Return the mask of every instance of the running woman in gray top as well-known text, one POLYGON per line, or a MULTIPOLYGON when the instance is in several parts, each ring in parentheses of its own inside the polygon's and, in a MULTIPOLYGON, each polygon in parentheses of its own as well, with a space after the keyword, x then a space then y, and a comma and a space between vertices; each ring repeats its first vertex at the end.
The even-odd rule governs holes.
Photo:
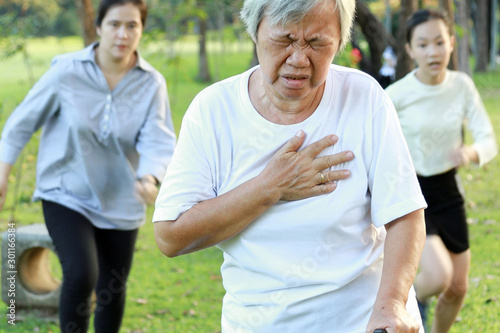
POLYGON ((33 200, 42 200, 46 224, 56 247, 63 269, 63 282, 60 309, 61 331, 87 330, 90 313, 90 295, 94 289, 97 295, 95 332, 118 332, 124 308, 126 279, 131 265, 134 245, 138 228, 144 223, 146 204, 152 204, 158 192, 156 185, 163 177, 172 155, 175 144, 175 135, 171 118, 165 79, 137 53, 148 9, 142 0, 102 0, 95 25, 101 40, 80 51, 56 57, 51 67, 34 86, 24 100, 14 111, 4 127, 0 144, 0 209, 4 202, 7 191, 8 176, 18 156, 35 131, 42 127, 37 168, 37 182, 33 200))

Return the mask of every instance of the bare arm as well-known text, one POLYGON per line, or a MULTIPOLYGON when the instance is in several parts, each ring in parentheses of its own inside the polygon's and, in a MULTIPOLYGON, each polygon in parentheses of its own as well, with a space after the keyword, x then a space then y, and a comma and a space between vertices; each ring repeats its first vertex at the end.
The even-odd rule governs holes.
POLYGON ((2 210, 5 200, 8 189, 8 178, 12 169, 12 165, 8 163, 0 161, 0 210, 2 210))
POLYGON ((336 136, 329 136, 314 143, 302 150, 298 151, 304 141, 305 134, 301 131, 277 152, 260 174, 221 196, 198 203, 174 221, 163 221, 155 223, 155 236, 158 247, 167 256, 175 256, 188 253, 212 246, 231 238, 240 232, 271 207, 280 200, 298 200, 332 192, 337 186, 331 181, 348 178, 350 174, 347 170, 323 172, 324 184, 320 172, 334 165, 348 161, 353 158, 352 153, 342 153, 317 158, 318 154, 326 148, 336 143, 338 139, 336 136))
POLYGON ((406 305, 408 293, 416 275, 420 258, 425 241, 425 230, 423 209, 419 209, 400 218, 386 225, 387 234, 384 251, 384 263, 381 284, 376 300, 371 318, 367 327, 367 332, 372 332, 378 328, 385 328, 388 333, 399 332, 418 332, 419 326, 409 315, 406 310, 406 305))

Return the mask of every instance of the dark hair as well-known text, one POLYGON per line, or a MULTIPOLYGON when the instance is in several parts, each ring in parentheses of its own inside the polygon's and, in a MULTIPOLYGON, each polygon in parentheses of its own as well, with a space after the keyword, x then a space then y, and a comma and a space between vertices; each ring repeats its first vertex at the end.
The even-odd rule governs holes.
POLYGON ((443 20, 448 29, 451 36, 452 34, 452 26, 450 21, 446 13, 437 10, 431 9, 422 9, 417 11, 407 20, 406 25, 406 40, 408 44, 410 44, 414 29, 419 25, 426 22, 431 20, 438 19, 443 20))
POLYGON ((98 12, 95 22, 96 26, 100 27, 105 16, 111 7, 119 5, 124 5, 128 3, 134 4, 139 10, 141 15, 141 20, 143 28, 145 25, 148 12, 146 4, 143 0, 102 0, 99 5, 98 12))

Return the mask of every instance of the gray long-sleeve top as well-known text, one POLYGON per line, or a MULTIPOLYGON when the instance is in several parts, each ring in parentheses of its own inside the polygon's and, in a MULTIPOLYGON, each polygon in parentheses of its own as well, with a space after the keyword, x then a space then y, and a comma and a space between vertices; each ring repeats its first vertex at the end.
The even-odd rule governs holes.
POLYGON ((98 228, 128 230, 137 228, 145 221, 145 206, 134 193, 135 180, 149 173, 161 181, 173 154, 176 139, 172 122, 165 80, 162 75, 138 55, 137 63, 125 76, 112 91, 95 60, 95 48, 97 44, 92 44, 83 50, 55 57, 51 67, 33 87, 23 101, 14 111, 5 125, 0 143, 0 160, 13 164, 35 131, 43 126, 37 162, 37 182, 33 200, 45 200, 54 201, 81 213, 98 228))

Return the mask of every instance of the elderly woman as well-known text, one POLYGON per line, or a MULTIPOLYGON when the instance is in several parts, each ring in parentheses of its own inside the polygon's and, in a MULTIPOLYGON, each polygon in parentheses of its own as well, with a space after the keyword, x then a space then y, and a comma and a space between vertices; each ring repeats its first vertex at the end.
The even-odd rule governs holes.
POLYGON ((334 56, 348 43, 355 5, 355 0, 246 0, 241 14, 256 45, 260 66, 211 86, 197 95, 184 117, 178 144, 158 197, 154 216, 156 241, 161 251, 170 258, 216 245, 224 252, 224 262, 221 269, 226 294, 223 301, 222 332, 372 332, 376 329, 384 329, 388 332, 419 332, 420 320, 412 285, 425 238, 423 211, 425 205, 393 106, 377 82, 360 71, 331 65, 334 56))

